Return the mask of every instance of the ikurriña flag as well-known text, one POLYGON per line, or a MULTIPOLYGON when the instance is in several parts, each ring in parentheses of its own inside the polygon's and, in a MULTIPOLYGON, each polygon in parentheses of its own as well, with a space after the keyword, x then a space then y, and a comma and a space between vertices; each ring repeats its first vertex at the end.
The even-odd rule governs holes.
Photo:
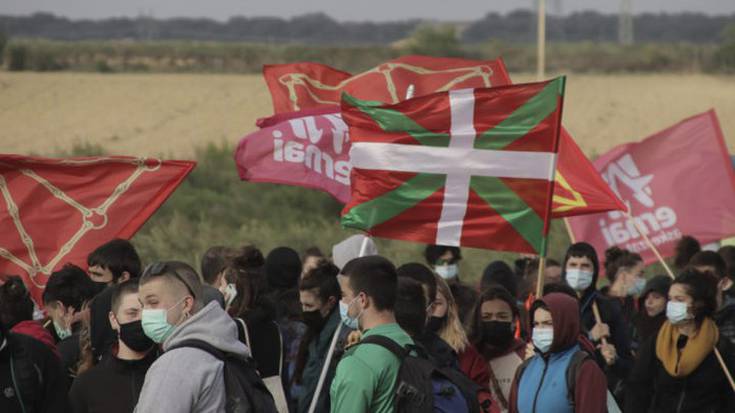
MULTIPOLYGON (((261 130, 252 133, 242 139, 235 156, 241 179, 301 186, 325 191, 344 203, 349 202, 350 188, 344 177, 351 167, 348 155, 350 144, 349 135, 342 132, 346 127, 339 113, 339 96, 343 91, 358 99, 394 103, 403 100, 411 86, 416 97, 433 93, 464 88, 478 88, 510 85, 511 81, 502 60, 476 60, 419 56, 405 56, 381 64, 364 72, 354 75, 324 65, 313 63, 300 63, 264 66, 264 76, 270 90, 276 115, 258 123, 261 130)), ((562 127, 551 217, 557 218, 624 209, 623 205, 599 175, 568 132, 562 127)))
POLYGON ((130 238, 172 193, 195 166, 195 162, 112 156, 64 158, 49 158, 15 155, 0 155, 0 231, 3 235, 0 241, 0 274, 21 276, 37 304, 42 305, 41 296, 49 275, 68 262, 86 268, 86 256, 100 245, 114 238, 130 238))
POLYGON ((641 141, 616 147, 593 162, 595 166, 618 196, 626 202, 635 223, 622 213, 615 211, 607 213, 570 218, 569 222, 575 238, 589 242, 602 254, 608 247, 617 246, 640 254, 646 263, 656 262, 656 257, 643 237, 644 233, 665 258, 674 256, 676 243, 684 235, 692 235, 705 245, 735 235, 735 174, 714 109, 682 121, 641 141))
POLYGON ((374 236, 427 243, 544 254, 549 221, 563 100, 564 77, 552 81, 492 88, 453 90, 415 98, 392 105, 360 100, 344 94, 342 102, 342 115, 349 128, 352 145, 350 156, 353 167, 351 179, 353 197, 343 210, 342 224, 347 227, 363 230, 374 236))

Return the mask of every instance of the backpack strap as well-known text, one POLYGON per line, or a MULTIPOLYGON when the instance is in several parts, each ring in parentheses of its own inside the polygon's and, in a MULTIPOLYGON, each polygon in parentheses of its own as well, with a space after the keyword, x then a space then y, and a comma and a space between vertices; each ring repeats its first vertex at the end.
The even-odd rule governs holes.
POLYGON ((575 400, 575 392, 576 384, 582 365, 587 359, 592 359, 586 351, 579 349, 572 357, 566 371, 565 375, 567 386, 567 398, 573 407, 576 405, 575 400))
POLYGON ((226 354, 220 350, 216 348, 210 344, 201 340, 191 339, 193 340, 185 340, 169 348, 167 351, 170 351, 181 348, 195 348, 203 351, 208 353, 218 359, 224 361, 226 358, 226 354))
POLYGON ((238 329, 238 339, 246 344, 251 351, 252 351, 249 334, 247 326, 245 322, 242 318, 236 317, 232 319, 236 322, 238 329))
POLYGON ((410 349, 405 348, 397 343, 393 340, 385 336, 379 335, 372 335, 365 337, 360 341, 359 345, 366 344, 375 344, 380 346, 386 349, 395 355, 398 359, 402 361, 410 353, 410 349))

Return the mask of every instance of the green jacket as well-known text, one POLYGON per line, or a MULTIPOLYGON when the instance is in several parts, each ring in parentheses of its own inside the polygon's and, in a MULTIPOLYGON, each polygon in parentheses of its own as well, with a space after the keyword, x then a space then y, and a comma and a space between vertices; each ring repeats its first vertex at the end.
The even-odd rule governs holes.
MULTIPOLYGON (((348 412, 353 413, 367 412, 376 413, 390 413, 394 411, 394 390, 400 365, 398 358, 388 350, 374 344, 366 344, 356 346, 346 352, 339 364, 330 390, 331 402, 331 412, 338 413, 348 412)), ((395 323, 378 326, 363 333, 363 338, 373 335, 380 335, 388 337, 403 346, 413 343, 412 339, 395 323)))
MULTIPOLYGON (((307 360, 302 375, 302 379, 301 383, 302 387, 301 392, 298 398, 298 413, 307 413, 315 393, 321 371, 333 336, 341 320, 340 315, 336 305, 319 335, 309 343, 307 360)), ((325 383, 318 401, 315 411, 319 413, 328 412, 330 403, 329 390, 336 369, 339 353, 338 349, 344 347, 344 339, 351 330, 343 325, 340 334, 340 340, 338 340, 334 356, 331 365, 325 378, 325 383)))

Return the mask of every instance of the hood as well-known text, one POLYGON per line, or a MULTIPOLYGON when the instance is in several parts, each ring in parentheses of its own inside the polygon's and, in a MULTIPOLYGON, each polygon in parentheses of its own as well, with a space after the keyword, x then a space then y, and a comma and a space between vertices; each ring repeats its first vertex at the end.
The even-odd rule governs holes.
POLYGON ((198 340, 203 341, 226 353, 232 353, 244 357, 250 357, 250 350, 243 343, 238 340, 237 328, 235 323, 225 312, 217 302, 211 302, 204 307, 176 328, 163 344, 164 351, 187 340, 198 340))
POLYGON ((668 291, 672 283, 672 279, 666 275, 657 275, 648 280, 645 286, 643 291, 639 297, 639 307, 644 308, 645 304, 645 300, 647 295, 652 292, 656 292, 660 294, 665 297, 668 297, 668 291))
POLYGON ((367 244, 365 253, 362 255, 367 256, 378 255, 378 250, 372 238, 361 235, 354 235, 335 245, 332 250, 332 256, 334 264, 341 269, 350 261, 360 256, 363 241, 367 238, 367 244))
POLYGON ((58 353, 55 340, 49 331, 43 327, 39 321, 27 320, 25 321, 21 321, 11 328, 11 332, 26 335, 40 341, 50 348, 54 353, 58 355, 58 353))
POLYGON ((551 313, 553 322, 554 338, 549 352, 556 352, 564 350, 576 344, 580 333, 580 322, 578 301, 566 294, 562 293, 551 293, 546 295, 541 299, 536 301, 532 307, 531 320, 532 325, 535 311, 542 303, 546 305, 551 313))
POLYGON ((288 289, 296 288, 302 269, 301 259, 296 251, 287 247, 279 247, 272 250, 268 255, 265 261, 265 270, 269 288, 273 290, 288 289))

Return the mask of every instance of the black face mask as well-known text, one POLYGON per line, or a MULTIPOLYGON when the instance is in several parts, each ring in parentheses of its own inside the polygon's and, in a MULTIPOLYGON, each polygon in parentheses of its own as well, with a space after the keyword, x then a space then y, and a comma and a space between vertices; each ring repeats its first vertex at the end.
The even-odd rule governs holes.
POLYGON ((496 321, 483 321, 481 325, 482 341, 485 343, 495 347, 506 347, 513 339, 514 335, 514 331, 512 327, 512 322, 496 321))
POLYGON ((152 348, 155 343, 148 337, 145 334, 142 327, 142 322, 139 320, 124 324, 120 324, 119 338, 124 344, 132 350, 138 352, 144 352, 152 348))
POLYGON ((315 310, 311 311, 306 311, 302 312, 302 319, 304 323, 309 328, 315 331, 321 331, 326 323, 326 318, 322 317, 320 310, 315 310))
POLYGON ((109 283, 103 282, 93 282, 94 286, 93 288, 94 294, 95 295, 97 295, 107 288, 108 284, 109 283))
POLYGON ((447 318, 446 313, 444 317, 439 317, 431 316, 428 321, 426 325, 426 331, 431 332, 437 335, 441 329, 445 325, 447 318))

